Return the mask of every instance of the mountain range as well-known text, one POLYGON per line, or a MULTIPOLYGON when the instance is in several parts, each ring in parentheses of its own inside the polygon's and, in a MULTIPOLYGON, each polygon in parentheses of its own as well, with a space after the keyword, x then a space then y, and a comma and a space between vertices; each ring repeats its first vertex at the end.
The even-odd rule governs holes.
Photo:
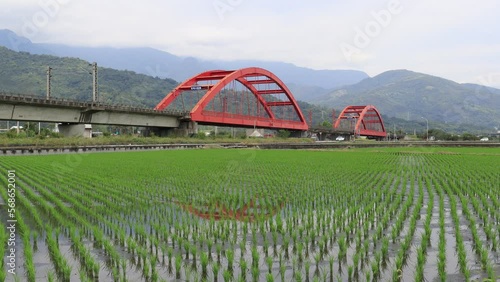
POLYGON ((210 61, 189 57, 180 57, 167 52, 147 47, 141 48, 82 47, 53 44, 45 44, 33 43, 28 39, 20 36, 9 30, 0 30, 0 45, 15 51, 22 51, 34 54, 40 54, 78 58, 92 62, 97 62, 99 66, 123 70, 129 70, 155 77, 170 78, 179 81, 183 81, 192 76, 207 70, 216 69, 232 70, 252 66, 257 66, 271 71, 287 84, 297 99, 306 100, 311 93, 326 93, 332 89, 356 83, 368 77, 366 73, 355 70, 314 70, 309 68, 299 67, 289 63, 250 60, 230 61, 210 61))
POLYGON ((64 97, 81 99, 91 91, 87 72, 89 62, 97 62, 100 68, 100 81, 106 81, 100 87, 103 102, 153 106, 180 81, 199 73, 211 69, 235 69, 251 66, 257 66, 270 70, 286 83, 300 103, 305 115, 308 110, 313 110, 313 120, 332 120, 323 115, 331 113, 331 108, 335 108, 336 112, 348 105, 358 105, 373 104, 381 111, 386 120, 412 128, 421 128, 425 118, 440 128, 461 132, 482 129, 492 130, 500 126, 500 90, 475 84, 461 84, 442 78, 406 70, 391 70, 371 78, 365 72, 350 70, 314 70, 280 62, 240 61, 211 61, 188 57, 181 57, 162 51, 151 48, 140 48, 80 47, 52 44, 37 44, 8 30, 0 30, 0 45, 17 52, 9 53, 7 49, 0 49, 0 91, 31 93, 44 92, 45 68, 49 65, 54 68, 54 78, 55 94, 64 97), (57 75, 65 73, 64 79, 57 81, 57 75), (34 54, 51 56, 40 56, 30 55, 24 52, 34 54), (319 106, 313 106, 305 102, 313 103, 319 106))
MULTIPOLYGON (((91 67, 87 61, 74 58, 64 58, 48 55, 35 55, 25 52, 16 52, 0 46, 0 92, 25 94, 44 97, 46 93, 46 74, 47 66, 51 66, 51 96, 55 98, 64 98, 90 102, 92 93, 92 82, 91 67)), ((129 71, 121 71, 108 68, 99 68, 99 101, 109 104, 120 104, 132 106, 154 107, 158 102, 178 84, 175 80, 157 78, 129 71)))
POLYGON ((342 108, 348 105, 362 105, 371 104, 376 105, 377 109, 386 115, 410 120, 423 118, 446 123, 469 125, 480 125, 491 128, 500 127, 500 90, 475 84, 460 84, 453 81, 421 73, 414 72, 407 70, 391 70, 371 78, 365 79, 359 83, 337 89, 327 94, 317 97, 309 102, 318 103, 328 106, 334 106, 342 108))
MULTIPOLYGON (((26 52, 16 52, 0 46, 0 93, 8 93, 28 95, 42 97, 46 96, 46 74, 47 66, 51 66, 51 97, 84 101, 90 101, 92 94, 92 79, 90 62, 75 58, 65 58, 49 55, 37 55, 26 52)), ((155 77, 128 71, 99 67, 99 101, 108 104, 152 108, 166 96, 171 90, 177 86, 178 82, 172 79, 155 77)), ((299 106, 305 114, 311 112, 313 124, 319 124, 324 113, 332 111, 327 108, 299 101, 299 106)))

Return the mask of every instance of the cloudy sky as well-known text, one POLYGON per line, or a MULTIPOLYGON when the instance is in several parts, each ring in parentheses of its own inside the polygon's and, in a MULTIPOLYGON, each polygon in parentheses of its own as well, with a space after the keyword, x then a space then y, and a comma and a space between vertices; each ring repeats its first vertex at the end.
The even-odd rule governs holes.
POLYGON ((198 57, 204 59, 251 59, 281 61, 315 69, 358 69, 366 72, 371 76, 393 69, 406 69, 440 76, 460 82, 472 82, 500 87, 500 21, 497 8, 498 0, 467 1, 463 0, 420 1, 400 0, 354 0, 350 1, 328 0, 305 1, 293 0, 141 0, 0 0, 0 29, 7 28, 36 42, 59 43, 71 45, 127 47, 132 46, 151 46, 177 55, 198 57))

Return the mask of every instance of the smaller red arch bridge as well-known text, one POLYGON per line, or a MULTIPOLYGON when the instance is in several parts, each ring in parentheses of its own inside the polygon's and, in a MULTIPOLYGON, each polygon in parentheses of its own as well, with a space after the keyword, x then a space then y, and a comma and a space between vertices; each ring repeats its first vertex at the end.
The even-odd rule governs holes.
POLYGON ((353 132, 355 136, 366 136, 369 138, 381 139, 386 137, 387 135, 382 117, 374 105, 366 105, 364 106, 347 106, 340 114, 334 125, 334 129, 337 131, 353 132))
POLYGON ((212 70, 201 73, 183 82, 171 92, 156 106, 154 110, 178 110, 190 113, 186 119, 202 124, 227 126, 252 127, 275 129, 283 129, 295 131, 308 131, 308 125, 293 95, 284 83, 275 75, 267 70, 255 67, 236 70, 212 70))

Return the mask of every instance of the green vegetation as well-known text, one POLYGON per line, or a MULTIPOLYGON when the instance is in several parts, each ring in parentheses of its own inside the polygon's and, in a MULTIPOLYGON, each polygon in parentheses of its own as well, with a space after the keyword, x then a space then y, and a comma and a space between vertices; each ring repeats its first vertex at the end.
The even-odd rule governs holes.
POLYGON ((0 134, 0 147, 32 146, 41 147, 81 146, 106 145, 125 145, 166 144, 170 144, 221 143, 241 143, 245 144, 250 143, 309 143, 314 141, 309 138, 283 138, 279 137, 269 138, 244 138, 238 137, 234 138, 226 135, 213 137, 202 134, 198 137, 145 137, 129 135, 109 136, 103 136, 95 138, 71 137, 66 137, 62 138, 58 135, 44 138, 20 136, 21 137, 10 138, 5 134, 0 134))
MULTIPOLYGON (((184 150, 91 154, 0 157, 2 171, 16 170, 16 198, 19 239, 23 242, 20 248, 26 258, 18 273, 22 281, 34 281, 36 277, 65 281, 75 274, 85 281, 154 281, 180 279, 190 281, 325 281, 372 281, 413 281, 450 280, 448 269, 456 268, 449 261, 459 261, 460 279, 470 280, 473 276, 495 281, 500 237, 500 207, 498 177, 500 149, 424 148, 373 150, 289 151, 238 149, 184 150), (45 252, 51 267, 41 267, 35 259, 37 252, 45 252), (466 238, 471 238, 472 251, 466 248, 466 238), (457 250, 447 248, 447 242, 455 242, 457 250), (431 251, 436 256, 434 265, 429 263, 431 251), (430 240, 433 235, 440 234, 437 242, 430 240), (70 252, 63 251, 69 244, 70 252), (455 231, 445 233, 445 228, 455 231)), ((0 181, 5 188, 8 183, 6 173, 1 173, 0 181)), ((6 189, 0 189, 0 197, 7 203, 6 189)), ((6 231, 0 231, 0 242, 6 243, 6 231)), ((3 271, 0 278, 11 275, 3 271)))
MULTIPOLYGON (((26 94, 45 97, 46 93, 46 70, 48 66, 52 67, 52 97, 84 101, 90 101, 92 96, 92 77, 89 73, 91 69, 89 62, 76 58, 60 57, 45 55, 34 55, 24 52, 16 52, 0 46, 0 93, 11 93, 26 94)), ((158 78, 129 71, 124 71, 107 68, 99 67, 99 98, 102 103, 154 108, 178 83, 174 80, 158 78)), ((316 125, 323 121, 321 111, 331 113, 330 109, 300 101, 299 105, 304 115, 308 117, 308 113, 312 112, 312 122, 316 125)))
MULTIPOLYGON (((420 133, 425 131, 426 125, 421 116, 428 117, 431 128, 439 128, 449 133, 459 134, 467 132, 476 134, 491 133, 494 126, 498 126, 498 112, 494 106, 500 103, 497 90, 484 87, 464 86, 441 79, 409 72, 395 78, 390 76, 379 76, 336 91, 323 97, 314 104, 298 101, 299 106, 306 120, 315 127, 320 126, 330 127, 333 120, 332 108, 335 108, 335 115, 338 116, 345 105, 354 104, 373 104, 380 110, 388 130, 395 125, 398 135, 411 134, 416 130, 420 133), (466 101, 466 103, 450 107, 449 101, 466 101), (427 89, 430 82, 433 86, 431 90, 427 89), (346 90, 349 94, 353 93, 356 95, 345 95, 346 90), (354 96, 362 95, 362 99, 354 96), (430 101, 437 98, 437 102, 430 101), (411 113, 411 119, 407 118, 411 113)), ((75 58, 40 55, 33 55, 26 52, 16 52, 0 46, 0 92, 23 94, 46 97, 46 70, 48 66, 52 67, 52 97, 84 101, 90 101, 92 94, 92 77, 89 73, 91 69, 89 62, 75 58)), ((153 108, 179 83, 171 79, 162 79, 129 71, 124 71, 99 67, 99 98, 102 103, 153 108)))
MULTIPOLYGON (((406 70, 392 70, 364 80, 356 84, 339 88, 328 94, 317 98, 313 101, 326 106, 361 105, 372 104, 383 114, 393 116, 402 120, 396 124, 399 128, 405 120, 415 123, 419 123, 425 127, 425 120, 420 119, 425 116, 435 128, 441 128, 449 132, 461 133, 469 131, 471 127, 486 128, 490 133, 500 123, 500 113, 497 109, 500 104, 500 90, 483 86, 471 84, 461 84, 442 78, 406 70), (434 122, 440 122, 439 126, 434 122)), ((391 127, 393 123, 385 119, 387 126, 391 127)), ((403 127, 408 131, 412 132, 414 127, 403 127)))
MULTIPOLYGON (((92 93, 92 76, 88 73, 92 70, 88 62, 74 58, 62 58, 45 55, 32 55, 28 53, 12 51, 0 46, 0 92, 6 92, 28 94, 45 97, 46 93, 46 70, 48 66, 52 67, 52 97, 86 101, 90 101, 92 93)), ((106 103, 153 107, 172 89, 176 86, 177 82, 171 79, 162 79, 144 75, 129 71, 122 71, 106 68, 99 68, 99 77, 100 85, 99 89, 100 101, 106 103)))

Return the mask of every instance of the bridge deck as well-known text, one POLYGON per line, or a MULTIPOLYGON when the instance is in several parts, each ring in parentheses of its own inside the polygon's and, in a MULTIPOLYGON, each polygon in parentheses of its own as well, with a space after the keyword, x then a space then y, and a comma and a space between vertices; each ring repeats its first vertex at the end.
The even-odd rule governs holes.
POLYGON ((118 111, 125 112, 146 113, 181 117, 190 113, 188 112, 169 110, 159 111, 152 108, 139 107, 135 107, 127 105, 113 105, 96 102, 88 102, 68 99, 60 98, 53 98, 48 99, 39 96, 18 94, 0 93, 0 103, 5 104, 14 104, 12 105, 24 104, 54 107, 55 106, 59 106, 65 108, 77 108, 86 111, 118 111))
POLYGON ((156 127, 174 128, 179 127, 180 119, 190 114, 180 111, 162 111, 146 108, 141 108, 122 105, 109 105, 101 103, 96 103, 54 98, 46 99, 42 97, 14 94, 0 93, 0 120, 67 123, 72 124, 97 124, 116 125, 133 126, 156 127))

